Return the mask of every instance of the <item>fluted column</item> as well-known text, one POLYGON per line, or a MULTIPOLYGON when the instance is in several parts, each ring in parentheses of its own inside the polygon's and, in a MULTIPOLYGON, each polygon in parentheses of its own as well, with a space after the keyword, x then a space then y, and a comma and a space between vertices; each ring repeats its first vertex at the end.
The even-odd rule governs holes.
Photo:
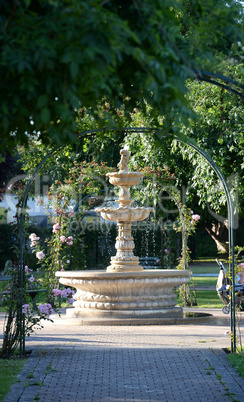
POLYGON ((107 267, 107 272, 112 272, 133 271, 140 271, 144 269, 139 265, 139 258, 134 255, 133 251, 135 246, 133 238, 131 234, 131 222, 117 222, 118 230, 118 235, 116 239, 115 247, 117 251, 116 256, 111 258, 111 265, 107 267))

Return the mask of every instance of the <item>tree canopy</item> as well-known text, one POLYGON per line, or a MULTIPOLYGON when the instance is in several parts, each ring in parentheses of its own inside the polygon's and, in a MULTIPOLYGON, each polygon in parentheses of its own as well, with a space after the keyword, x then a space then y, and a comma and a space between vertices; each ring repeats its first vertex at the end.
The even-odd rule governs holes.
POLYGON ((77 110, 83 107, 88 108, 96 118, 100 127, 107 127, 108 121, 99 115, 98 110, 106 101, 110 104, 110 126, 120 127, 121 121, 118 116, 118 109, 122 107, 128 118, 135 107, 139 108, 144 115, 148 114, 148 104, 150 108, 151 125, 156 126, 161 124, 166 132, 173 132, 179 121, 189 118, 189 112, 185 98, 187 78, 199 76, 200 70, 208 70, 225 55, 235 51, 235 45, 243 40, 243 8, 242 3, 234 0, 208 0, 204 2, 200 0, 142 0, 124 1, 94 0, 88 1, 76 0, 2 0, 0 6, 0 73, 1 77, 0 112, 1 150, 11 149, 18 143, 27 144, 29 135, 36 134, 45 143, 64 144, 75 137, 75 121, 77 110), (158 120, 158 116, 164 116, 163 122, 158 120))

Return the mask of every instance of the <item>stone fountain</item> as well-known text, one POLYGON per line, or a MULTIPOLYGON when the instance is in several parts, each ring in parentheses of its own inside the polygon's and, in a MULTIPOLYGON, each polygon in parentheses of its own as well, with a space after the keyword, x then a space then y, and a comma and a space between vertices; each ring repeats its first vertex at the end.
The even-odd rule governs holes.
POLYGON ((180 285, 190 282, 191 270, 174 270, 144 269, 139 264, 139 258, 132 253, 135 245, 131 232, 131 223, 144 220, 155 210, 153 208, 135 207, 130 206, 133 201, 130 197, 130 187, 139 184, 143 178, 143 172, 130 172, 128 168, 129 153, 127 149, 120 150, 121 159, 119 165, 119 172, 107 173, 110 183, 120 187, 118 202, 118 208, 104 207, 94 209, 107 220, 117 222, 118 230, 115 247, 117 251, 116 256, 111 257, 111 261, 105 272, 101 270, 73 271, 60 271, 55 274, 60 278, 59 282, 64 285, 73 287, 77 290, 74 299, 73 308, 67 309, 66 315, 70 318, 77 318, 81 325, 103 324, 108 325, 130 325, 172 323, 183 317, 183 309, 176 306, 174 289, 180 285))

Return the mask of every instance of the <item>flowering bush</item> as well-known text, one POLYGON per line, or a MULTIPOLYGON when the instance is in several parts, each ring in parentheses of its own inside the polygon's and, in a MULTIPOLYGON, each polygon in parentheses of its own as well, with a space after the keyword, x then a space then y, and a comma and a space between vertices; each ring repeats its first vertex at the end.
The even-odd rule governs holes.
POLYGON ((22 314, 24 315, 25 327, 25 332, 27 336, 28 336, 36 330, 34 329, 39 329, 43 328, 43 326, 41 322, 43 320, 48 320, 52 322, 54 321, 50 318, 50 315, 55 313, 55 311, 50 304, 41 304, 37 306, 37 309, 34 308, 27 303, 25 303, 22 307, 22 314))
POLYGON ((194 224, 194 221, 196 221, 200 220, 200 215, 196 214, 194 214, 193 213, 192 218, 194 224))
POLYGON ((76 292, 69 288, 65 288, 64 290, 58 289, 53 289, 52 294, 53 292, 54 297, 58 297, 59 296, 65 300, 68 304, 72 304, 74 301, 73 295, 76 294, 74 293, 76 292))
MULTIPOLYGON (((26 286, 27 298, 28 296, 28 291, 33 290, 37 290, 41 288, 41 280, 36 278, 31 274, 32 270, 26 265, 25 264, 26 282, 26 286)), ((0 292, 0 305, 6 305, 11 298, 14 291, 13 286, 13 281, 11 281, 4 285, 2 292, 0 292)), ((13 275, 13 267, 11 267, 8 271, 8 275, 11 276, 13 275)))

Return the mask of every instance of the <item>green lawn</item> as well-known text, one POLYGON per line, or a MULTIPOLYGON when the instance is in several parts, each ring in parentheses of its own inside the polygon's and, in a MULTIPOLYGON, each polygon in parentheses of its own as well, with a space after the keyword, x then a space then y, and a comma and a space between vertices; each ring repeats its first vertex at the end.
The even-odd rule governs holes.
MULTIPOLYGON (((200 264, 202 265, 191 265, 189 266, 189 270, 191 270, 193 274, 219 274, 219 268, 217 264, 210 265, 206 265, 200 264)), ((226 264, 225 266, 227 268, 228 268, 226 264)))
POLYGON ((13 359, 0 359, 0 401, 3 401, 5 397, 8 393, 10 389, 11 385, 15 383, 17 379, 17 377, 26 362, 26 359, 22 359, 17 358, 13 359))
MULTIPOLYGON (((216 291, 212 290, 197 290, 196 292, 197 306, 194 306, 194 308, 221 308, 223 307, 223 303, 222 302, 219 298, 216 291)), ((182 306, 182 302, 180 301, 178 295, 177 297, 177 301, 178 305, 182 306)))
POLYGON ((193 282, 195 286, 204 286, 208 287, 209 286, 214 286, 215 288, 217 281, 217 277, 192 277, 191 283, 192 282, 193 282))
POLYGON ((235 368, 240 376, 244 378, 244 354, 242 351, 241 353, 237 353, 229 354, 227 357, 228 360, 231 366, 235 367, 235 368))

